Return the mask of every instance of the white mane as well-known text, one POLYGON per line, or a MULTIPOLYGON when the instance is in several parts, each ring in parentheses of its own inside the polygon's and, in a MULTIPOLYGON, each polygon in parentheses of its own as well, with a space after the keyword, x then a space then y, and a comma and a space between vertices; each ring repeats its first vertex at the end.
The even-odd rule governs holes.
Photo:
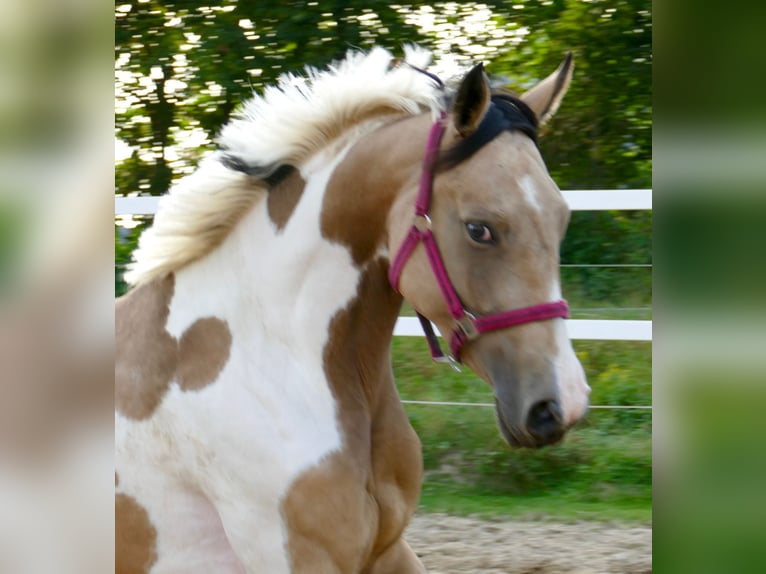
MULTIPOLYGON (((351 127, 375 115, 394 112, 415 115, 429 109, 435 114, 441 105, 441 93, 431 78, 407 65, 392 66, 393 54, 381 48, 375 48, 367 53, 350 51, 344 60, 329 67, 327 72, 308 67, 304 76, 283 74, 276 85, 266 88, 262 97, 257 95, 244 104, 230 123, 223 128, 217 141, 225 154, 260 169, 267 175, 281 164, 298 165, 351 127)), ((219 245, 240 218, 256 201, 267 193, 266 184, 224 165, 222 152, 215 152, 203 160, 195 172, 178 182, 162 199, 152 227, 142 235, 125 279, 132 284, 145 283, 174 271, 203 256, 219 245)), ((431 55, 427 50, 409 46, 405 48, 406 62, 424 69, 430 63, 431 55)))

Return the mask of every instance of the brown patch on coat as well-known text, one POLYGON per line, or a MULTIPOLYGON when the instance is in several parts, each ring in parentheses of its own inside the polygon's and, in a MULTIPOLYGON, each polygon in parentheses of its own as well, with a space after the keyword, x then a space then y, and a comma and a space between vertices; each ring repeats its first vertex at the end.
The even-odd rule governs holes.
MULTIPOLYGON (((365 507, 358 505, 353 512, 375 526, 371 540, 364 539, 362 530, 337 544, 354 544, 364 554, 362 572, 369 572, 394 545, 400 544, 401 536, 417 505, 422 477, 422 463, 420 443, 406 416, 395 389, 391 368, 390 341, 402 299, 390 287, 387 279, 388 261, 375 256, 388 242, 387 229, 392 206, 403 189, 416 189, 431 118, 426 114, 388 124, 355 145, 332 174, 324 198, 321 217, 322 237, 347 247, 356 265, 365 267, 356 298, 332 319, 329 339, 324 352, 324 370, 338 404, 339 421, 344 438, 344 446, 338 457, 350 462, 360 472, 349 487, 363 491, 375 502, 374 512, 365 514, 365 507), (380 162, 381 153, 386 153, 386 162, 380 162)), ((402 572, 423 571, 415 556, 402 553, 402 572)), ((297 523, 287 519, 289 537, 304 537, 297 523)), ((315 508, 328 520, 333 520, 333 507, 329 504, 315 508)), ((316 488, 316 483, 296 483, 288 498, 302 488, 316 488)), ((327 546, 324 551, 334 554, 345 550, 327 546)), ((323 500, 325 494, 314 491, 312 500, 323 500)), ((324 489, 330 493, 333 485, 328 483, 324 489)), ((322 464, 339 464, 329 459, 322 464)))
POLYGON ((179 346, 179 363, 177 372, 178 382, 182 390, 200 390, 217 379, 218 375, 228 360, 230 352, 232 337, 226 321, 213 317, 205 317, 196 321, 183 333, 179 346))
POLYGON ((417 179, 411 181, 414 175, 418 175, 431 117, 424 115, 393 122, 381 128, 371 137, 367 137, 354 146, 332 174, 324 197, 320 223, 322 236, 349 249, 355 264, 361 265, 375 257, 379 247, 385 244, 387 220, 391 205, 397 194, 406 183, 417 186, 417 179), (379 161, 381 154, 386 154, 386 162, 379 161))
POLYGON ((229 359, 232 337, 226 321, 212 317, 199 318, 182 334, 180 342, 166 330, 170 302, 174 292, 174 276, 170 274, 164 278, 137 287, 116 302, 115 407, 122 415, 135 420, 148 419, 161 403, 173 379, 177 377, 179 385, 184 391, 199 390, 215 381, 229 359))
POLYGON ((361 572, 375 533, 375 501, 366 491, 362 477, 367 470, 354 464, 343 452, 335 452, 296 479, 282 505, 282 513, 287 523, 289 535, 287 544, 292 572, 361 572))
POLYGON ((124 494, 117 494, 115 500, 115 574, 146 574, 157 560, 157 532, 150 519, 146 510, 133 498, 124 494))
POLYGON ((310 564, 312 571, 324 571, 321 565, 328 564, 343 571, 368 572, 379 556, 398 541, 417 504, 422 474, 420 443, 405 414, 393 383, 389 343, 402 300, 387 284, 388 261, 377 259, 368 263, 361 277, 358 295, 347 307, 336 314, 331 323, 329 339, 324 351, 324 369, 338 406, 338 415, 344 441, 343 448, 303 474, 295 481, 281 505, 288 532, 288 546, 294 569, 310 564), (330 522, 343 530, 326 529, 330 522))
POLYGON ((267 198, 267 209, 270 220, 277 226, 279 231, 284 229, 302 196, 306 183, 300 173, 297 169, 293 169, 289 175, 272 189, 270 189, 267 198))
POLYGON ((402 299, 391 289, 387 281, 388 261, 376 255, 388 243, 387 230, 389 212, 401 189, 415 190, 431 118, 426 114, 385 125, 353 146, 331 176, 323 201, 320 226, 323 237, 348 249, 355 264, 363 269, 356 298, 332 319, 324 355, 324 371, 338 405, 338 421, 343 438, 343 448, 297 478, 283 502, 282 509, 288 534, 288 546, 294 569, 309 563, 312 571, 338 570, 341 565, 350 571, 371 572, 384 556, 399 567, 398 572, 424 572, 415 554, 391 550, 402 547, 401 535, 416 507, 422 478, 421 445, 405 414, 393 382, 389 344, 402 299), (344 524, 343 533, 327 536, 326 524, 344 524), (387 161, 379 161, 384 152, 387 161))
POLYGON ((163 278, 137 287, 117 301, 115 320, 116 346, 115 369, 115 402, 117 410, 128 418, 142 420, 148 418, 159 405, 168 389, 178 363, 178 346, 176 340, 165 329, 174 288, 174 276, 171 274, 163 278))

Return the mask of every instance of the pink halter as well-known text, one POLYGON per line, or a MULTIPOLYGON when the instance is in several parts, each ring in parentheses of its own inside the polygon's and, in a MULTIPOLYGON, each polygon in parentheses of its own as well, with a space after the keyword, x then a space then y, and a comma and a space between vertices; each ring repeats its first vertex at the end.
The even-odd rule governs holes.
POLYGON ((415 210, 414 222, 398 251, 389 269, 388 276, 390 284, 398 292, 399 279, 406 263, 419 242, 423 243, 433 272, 455 323, 449 341, 452 357, 445 356, 440 347, 430 321, 418 312, 418 317, 424 330, 434 360, 438 362, 460 361, 460 352, 463 346, 483 333, 526 323, 558 318, 567 318, 569 314, 568 303, 564 300, 535 305, 519 309, 481 316, 476 316, 465 309, 448 276, 431 228, 431 221, 428 214, 433 190, 433 169, 445 128, 446 115, 443 111, 440 119, 435 122, 430 131, 426 147, 415 210))

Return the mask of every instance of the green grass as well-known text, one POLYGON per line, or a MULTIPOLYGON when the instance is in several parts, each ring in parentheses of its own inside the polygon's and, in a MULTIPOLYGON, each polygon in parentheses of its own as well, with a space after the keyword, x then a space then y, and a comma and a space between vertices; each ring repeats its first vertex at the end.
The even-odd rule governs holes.
MULTIPOLYGON (((502 439, 496 426, 494 408, 404 404, 411 422, 422 441, 425 477, 420 511, 462 514, 529 516, 576 519, 650 521, 652 500, 651 410, 591 410, 585 419, 565 437, 561 444, 541 449, 510 449, 502 439)), ((651 343, 641 342, 606 341, 575 341, 575 348, 592 386, 591 405, 651 405, 651 343)), ((432 362, 425 341, 416 337, 397 337, 393 345, 395 377, 402 399, 435 401, 494 402, 489 387, 468 369, 458 372, 432 362)))
POLYGON ((601 501, 587 502, 560 495, 547 495, 519 497, 503 496, 490 493, 473 491, 469 488, 456 488, 452 486, 439 484, 434 485, 424 484, 418 508, 418 513, 443 513, 461 516, 478 516, 485 519, 491 519, 500 517, 524 520, 554 520, 564 522, 586 520, 607 522, 612 521, 650 523, 652 519, 652 510, 644 500, 601 501))

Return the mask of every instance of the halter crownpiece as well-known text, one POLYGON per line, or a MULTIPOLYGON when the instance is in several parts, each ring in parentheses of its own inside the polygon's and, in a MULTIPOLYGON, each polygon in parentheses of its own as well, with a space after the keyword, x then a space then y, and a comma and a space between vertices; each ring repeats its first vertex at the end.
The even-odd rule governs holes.
POLYGON ((449 341, 451 357, 443 354, 431 322, 419 312, 417 314, 428 342, 432 357, 436 362, 461 362, 460 353, 463 346, 483 333, 532 322, 569 317, 569 308, 565 299, 488 315, 477 316, 469 312, 462 303, 449 278, 433 234, 429 211, 433 191, 434 167, 446 126, 446 113, 442 112, 440 118, 432 125, 427 141, 415 207, 414 222, 399 249, 388 271, 388 278, 391 285, 397 292, 400 278, 404 267, 417 245, 422 242, 432 270, 454 322, 449 341))

